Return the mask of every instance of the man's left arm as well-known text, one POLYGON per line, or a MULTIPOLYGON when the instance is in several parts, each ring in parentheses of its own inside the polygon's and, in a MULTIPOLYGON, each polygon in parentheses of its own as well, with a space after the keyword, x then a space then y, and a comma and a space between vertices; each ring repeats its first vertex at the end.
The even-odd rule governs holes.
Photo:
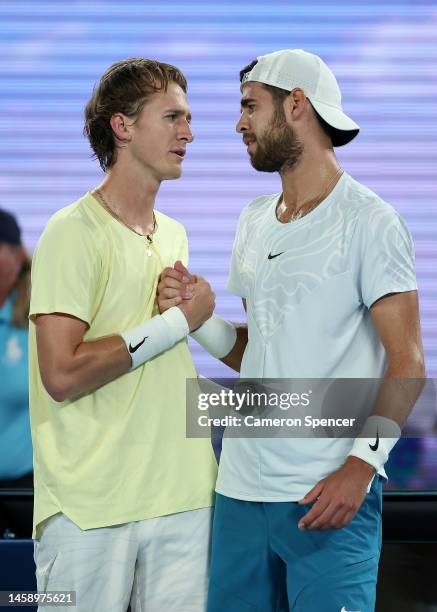
MULTIPOLYGON (((378 300, 371 306, 370 311, 375 327, 386 352, 387 368, 372 413, 373 417, 382 417, 392 423, 393 428, 402 428, 412 409, 422 388, 425 374, 417 291, 409 291, 401 293, 390 294, 378 300)), ((340 468, 316 484, 299 503, 304 504, 315 502, 311 509, 300 521, 299 527, 303 529, 324 529, 342 528, 352 520, 365 498, 369 482, 377 470, 378 462, 369 463, 365 454, 357 451, 354 456, 354 448, 361 448, 358 442, 340 468)), ((381 447, 384 448, 384 440, 381 438, 381 447)))

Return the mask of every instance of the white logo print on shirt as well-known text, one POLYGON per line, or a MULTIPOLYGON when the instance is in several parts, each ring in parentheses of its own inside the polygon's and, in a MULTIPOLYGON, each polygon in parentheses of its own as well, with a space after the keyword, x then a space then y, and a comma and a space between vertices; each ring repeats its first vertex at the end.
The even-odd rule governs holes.
POLYGON ((6 364, 12 365, 18 362, 22 358, 23 352, 18 340, 17 336, 11 336, 6 346, 6 350, 4 360, 6 364))

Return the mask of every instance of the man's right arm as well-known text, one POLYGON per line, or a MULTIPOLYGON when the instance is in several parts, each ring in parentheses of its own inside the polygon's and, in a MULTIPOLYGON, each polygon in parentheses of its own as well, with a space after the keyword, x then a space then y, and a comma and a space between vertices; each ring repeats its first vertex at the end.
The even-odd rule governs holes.
POLYGON ((111 381, 130 370, 131 366, 131 357, 121 336, 116 335, 91 341, 83 341, 88 325, 83 321, 74 317, 60 313, 38 315, 35 320, 39 368, 42 381, 47 391, 54 400, 60 402, 76 397, 94 390, 111 381))
POLYGON ((61 402, 93 391, 117 378, 148 359, 171 347, 190 331, 199 327, 212 315, 215 297, 208 283, 202 281, 196 288, 196 299, 184 302, 163 316, 157 315, 139 326, 120 335, 114 335, 86 342, 83 337, 89 325, 76 317, 60 313, 55 313, 35 315, 36 339, 40 372, 42 381, 47 391, 55 401, 61 402), (180 322, 183 322, 182 332, 180 322))

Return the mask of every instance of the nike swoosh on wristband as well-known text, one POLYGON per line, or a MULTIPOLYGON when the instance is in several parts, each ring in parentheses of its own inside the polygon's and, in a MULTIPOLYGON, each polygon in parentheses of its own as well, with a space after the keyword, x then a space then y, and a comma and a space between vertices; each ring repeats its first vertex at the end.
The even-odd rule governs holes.
POLYGON ((285 252, 282 252, 277 254, 271 255, 273 254, 269 253, 268 258, 270 260, 275 258, 283 254, 285 252))
POLYGON ((378 428, 376 434, 376 439, 375 444, 371 445, 370 443, 369 445, 370 449, 373 451, 377 451, 379 444, 379 433, 378 428))
POLYGON ((358 610, 359 611, 351 611, 345 610, 347 609, 343 606, 340 612, 362 612, 358 610))
POLYGON ((131 346, 133 345, 129 344, 129 352, 132 353, 136 352, 142 345, 148 337, 144 337, 143 340, 133 347, 131 346))

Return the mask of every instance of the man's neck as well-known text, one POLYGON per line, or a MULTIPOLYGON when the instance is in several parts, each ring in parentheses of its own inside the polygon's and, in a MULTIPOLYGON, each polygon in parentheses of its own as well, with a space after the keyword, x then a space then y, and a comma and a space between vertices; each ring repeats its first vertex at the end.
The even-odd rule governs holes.
POLYGON ((283 200, 289 209, 297 212, 300 208, 305 206, 310 200, 322 197, 330 181, 335 175, 339 168, 339 165, 332 149, 319 149, 315 151, 304 150, 302 157, 296 166, 281 173, 281 178, 283 194, 283 200))
POLYGON ((160 186, 160 182, 139 172, 132 171, 132 166, 128 171, 117 163, 112 169, 108 171, 102 183, 98 186, 98 190, 102 193, 106 203, 112 211, 134 230, 143 234, 149 233, 153 227, 153 213, 156 196, 160 186))

